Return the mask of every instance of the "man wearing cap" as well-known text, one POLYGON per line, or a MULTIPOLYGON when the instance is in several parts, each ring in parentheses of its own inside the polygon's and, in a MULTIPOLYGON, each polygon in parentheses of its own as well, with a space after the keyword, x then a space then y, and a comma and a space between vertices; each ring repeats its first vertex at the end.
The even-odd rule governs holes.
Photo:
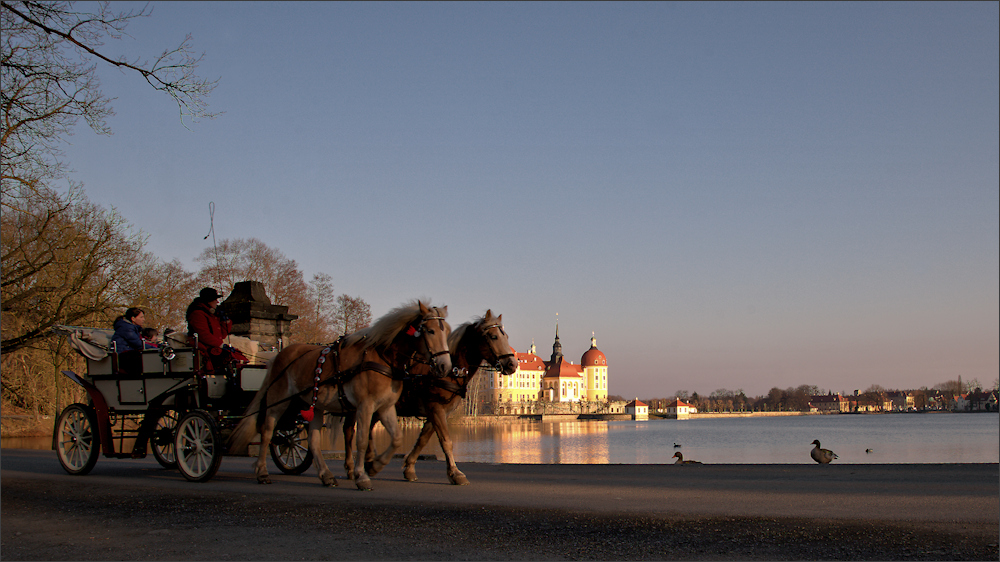
POLYGON ((232 321, 217 312, 219 301, 222 296, 214 288, 205 287, 189 306, 186 315, 188 326, 188 333, 192 346, 195 333, 198 337, 198 346, 203 356, 212 359, 203 366, 207 371, 212 371, 214 367, 223 367, 230 359, 230 355, 222 346, 232 327, 232 321))

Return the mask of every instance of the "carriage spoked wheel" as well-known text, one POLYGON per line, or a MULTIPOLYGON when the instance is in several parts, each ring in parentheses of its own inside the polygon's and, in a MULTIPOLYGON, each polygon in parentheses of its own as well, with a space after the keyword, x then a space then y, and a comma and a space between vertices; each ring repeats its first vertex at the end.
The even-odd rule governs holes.
POLYGON ((163 414, 157 422, 151 441, 153 456, 162 467, 169 469, 177 468, 177 462, 174 443, 175 439, 175 432, 178 421, 179 414, 175 411, 171 410, 163 414))
POLYGON ((194 410, 183 415, 178 422, 174 442, 174 448, 178 469, 187 480, 195 482, 205 482, 212 478, 219 469, 222 458, 223 447, 216 422, 208 413, 202 410, 194 410))
POLYGON ((73 475, 84 475, 90 472, 96 464, 100 451, 100 438, 97 431, 96 416, 94 409, 79 403, 75 403, 65 408, 58 418, 55 429, 55 444, 58 460, 66 472, 73 475))
POLYGON ((312 453, 308 448, 308 430, 305 422, 299 422, 289 428, 277 429, 269 446, 272 459, 281 472, 291 475, 298 475, 303 473, 311 466, 313 459, 312 453))

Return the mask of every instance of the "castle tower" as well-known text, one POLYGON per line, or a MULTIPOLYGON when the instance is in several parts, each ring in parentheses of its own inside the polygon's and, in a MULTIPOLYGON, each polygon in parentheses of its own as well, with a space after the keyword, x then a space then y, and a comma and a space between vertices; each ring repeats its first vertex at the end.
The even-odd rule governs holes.
POLYGON ((591 347, 581 356, 581 363, 584 373, 583 377, 585 382, 586 392, 585 400, 592 401, 607 401, 608 389, 607 364, 606 356, 597 348, 596 341, 596 337, 592 332, 591 347))
POLYGON ((558 359, 563 358, 562 347, 559 339, 558 330, 558 320, 555 329, 555 335, 552 354, 550 360, 552 363, 556 363, 558 359))

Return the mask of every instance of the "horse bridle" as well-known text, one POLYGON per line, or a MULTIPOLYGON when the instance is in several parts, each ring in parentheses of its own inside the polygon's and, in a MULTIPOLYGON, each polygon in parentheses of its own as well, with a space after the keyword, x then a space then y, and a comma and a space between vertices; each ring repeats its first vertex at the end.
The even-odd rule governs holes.
MULTIPOLYGON (((415 325, 411 324, 407 330, 407 334, 416 337, 422 336, 425 330, 426 325, 428 321, 439 320, 439 327, 443 332, 445 328, 445 317, 441 316, 432 316, 430 317, 421 317, 419 324, 415 325)), ((424 339, 424 343, 427 348, 427 364, 431 364, 437 357, 451 353, 448 349, 433 353, 431 353, 430 347, 424 339)))
MULTIPOLYGON (((493 328, 497 328, 503 336, 507 336, 503 328, 503 325, 499 323, 495 323, 487 326, 480 326, 479 329, 481 333, 485 336, 488 331, 493 328)), ((502 372, 502 361, 509 357, 515 357, 514 353, 506 353, 501 355, 497 356, 495 367, 497 370, 502 372)))

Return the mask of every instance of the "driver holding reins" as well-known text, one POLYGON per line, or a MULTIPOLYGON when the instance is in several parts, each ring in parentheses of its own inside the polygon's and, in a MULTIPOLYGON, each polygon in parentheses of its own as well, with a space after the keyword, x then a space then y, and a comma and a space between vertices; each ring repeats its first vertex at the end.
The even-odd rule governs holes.
POLYGON ((224 346, 224 340, 230 334, 232 327, 232 321, 218 310, 219 301, 222 296, 214 288, 205 287, 188 307, 186 315, 188 326, 189 343, 193 346, 196 333, 198 346, 202 356, 211 359, 204 364, 205 371, 224 370, 234 358, 229 346, 224 346))

